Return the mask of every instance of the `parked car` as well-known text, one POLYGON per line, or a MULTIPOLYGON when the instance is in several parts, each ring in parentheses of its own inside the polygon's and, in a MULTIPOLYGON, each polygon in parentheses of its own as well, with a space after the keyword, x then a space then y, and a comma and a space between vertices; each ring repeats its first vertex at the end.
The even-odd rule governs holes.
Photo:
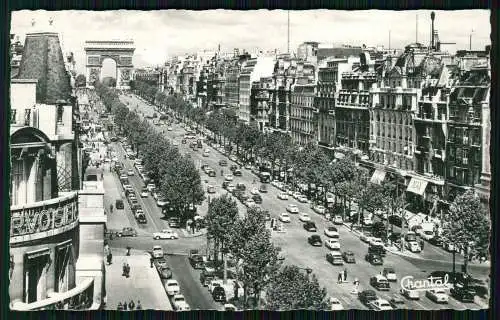
POLYGON ((252 195, 259 195, 259 191, 257 187, 253 187, 250 192, 252 195))
POLYGON ((212 185, 208 185, 207 189, 207 193, 212 194, 216 192, 216 190, 214 186, 212 185))
POLYGON ((473 303, 474 301, 474 297, 475 293, 474 291, 467 288, 456 286, 452 288, 451 287, 450 292, 451 296, 460 301, 463 302, 473 303))
POLYGON ((162 268, 168 267, 167 262, 165 258, 154 259, 154 264, 157 269, 162 268))
POLYGON ((380 255, 372 253, 368 253, 365 257, 365 260, 373 265, 382 265, 383 263, 382 257, 380 255))
POLYGON ((433 231, 427 230, 423 230, 420 234, 421 238, 422 238, 427 241, 428 241, 433 238, 435 237, 435 235, 433 231))
POLYGON ((242 175, 242 171, 239 169, 237 169, 233 171, 233 175, 237 177, 241 177, 242 175))
POLYGON ((262 196, 261 198, 260 194, 256 194, 252 196, 252 200, 253 199, 255 203, 260 204, 262 204, 262 196))
POLYGON ((179 237, 177 233, 171 230, 167 229, 164 229, 159 232, 154 232, 153 235, 153 239, 157 240, 164 239, 178 239, 179 237))
POLYGON ((331 251, 326 254, 326 260, 333 265, 343 265, 344 261, 342 256, 340 252, 338 251, 331 251))
POLYGON ((116 209, 124 209, 124 203, 122 199, 118 199, 115 201, 115 205, 116 209))
POLYGON ((449 297, 445 290, 446 289, 439 288, 435 288, 426 291, 426 297, 428 297, 428 298, 436 303, 448 303, 449 297))
POLYGON ((428 240, 429 243, 433 245, 438 247, 442 247, 443 243, 443 239, 439 236, 434 236, 434 237, 428 240))
POLYGON ((152 254, 153 258, 163 258, 164 256, 164 252, 162 247, 158 245, 154 245, 152 249, 152 254))
POLYGON ((176 311, 189 311, 190 309, 190 307, 186 301, 184 296, 180 294, 175 294, 171 300, 172 306, 175 312, 176 311))
POLYGON ((170 279, 165 282, 165 289, 167 293, 168 294, 166 295, 173 296, 179 293, 180 291, 180 287, 176 279, 170 279))
POLYGON ((157 267, 157 269, 161 279, 170 279, 172 276, 172 272, 170 268, 166 266, 164 267, 157 267))
POLYGON ((342 253, 342 257, 345 262, 348 263, 356 263, 355 258, 355 256, 353 252, 351 251, 346 251, 342 253))
POLYGON ((304 223, 303 228, 309 232, 316 232, 317 230, 316 226, 314 222, 309 221, 309 222, 304 223))
POLYGON ((261 184, 259 188, 259 192, 263 193, 267 193, 267 188, 265 184, 261 184))
POLYGON ((128 227, 124 227, 121 231, 117 232, 117 236, 120 237, 135 237, 137 236, 137 232, 134 228, 128 227))
POLYGON ((389 291, 390 289, 390 285, 387 279, 382 275, 377 275, 370 278, 370 285, 380 291, 389 291))
POLYGON ((231 174, 226 174, 224 178, 225 178, 226 181, 233 181, 234 179, 233 175, 231 174))
POLYGON ((223 159, 224 160, 220 160, 219 163, 220 166, 227 166, 227 161, 223 159))
POLYGON ((333 221, 334 224, 339 225, 343 224, 343 220, 342 216, 338 215, 335 215, 333 221))
POLYGON ((419 244, 415 241, 409 241, 411 242, 406 242, 405 246, 410 252, 417 253, 421 252, 421 249, 419 244))
POLYGON ((326 208, 324 206, 320 205, 317 205, 313 206, 313 211, 317 212, 316 213, 324 215, 326 211, 326 208))
POLYGON ((296 199, 300 202, 303 203, 307 203, 308 201, 307 197, 305 195, 301 195, 296 199))
POLYGON ((322 244, 321 237, 318 235, 313 235, 309 237, 308 238, 308 243, 313 246, 322 246, 322 244))

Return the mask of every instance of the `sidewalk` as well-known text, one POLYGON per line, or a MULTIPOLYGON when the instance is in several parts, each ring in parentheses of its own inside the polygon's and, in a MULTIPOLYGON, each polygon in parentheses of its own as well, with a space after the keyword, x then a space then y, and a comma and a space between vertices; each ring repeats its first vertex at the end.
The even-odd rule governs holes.
POLYGON ((118 303, 126 301, 128 304, 132 299, 136 305, 139 299, 143 310, 151 309, 172 311, 172 308, 156 268, 150 268, 150 255, 145 252, 136 252, 130 256, 113 256, 113 262, 110 266, 106 264, 106 283, 107 301, 105 309, 110 310, 116 310, 118 303), (131 269, 129 278, 122 276, 122 267, 124 262, 128 263, 131 269))

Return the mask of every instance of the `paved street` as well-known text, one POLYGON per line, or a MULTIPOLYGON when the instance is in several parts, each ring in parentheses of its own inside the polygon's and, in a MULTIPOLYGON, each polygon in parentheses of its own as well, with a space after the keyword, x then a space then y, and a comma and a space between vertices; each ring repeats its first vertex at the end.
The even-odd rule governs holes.
MULTIPOLYGON (((307 243, 307 238, 310 234, 302 228, 302 224, 295 215, 292 215, 292 222, 286 225, 286 233, 273 233, 273 238, 276 244, 282 247, 286 257, 285 263, 294 264, 300 267, 311 267, 319 280, 327 289, 330 295, 339 298, 346 307, 355 308, 365 308, 350 292, 353 288, 352 282, 355 276, 360 280, 360 290, 369 288, 369 278, 381 272, 383 267, 376 267, 364 261, 368 245, 363 243, 345 227, 340 227, 340 233, 341 245, 344 250, 350 250, 354 252, 357 260, 357 264, 341 267, 336 267, 329 264, 324 258, 329 249, 313 247, 307 243), (348 283, 337 285, 337 274, 345 268, 348 268, 348 283)), ((403 276, 411 275, 418 279, 423 279, 431 272, 437 270, 451 270, 451 254, 432 247, 430 257, 435 257, 442 261, 450 261, 449 263, 427 260, 423 263, 419 260, 388 253, 383 266, 394 266, 400 280, 403 276)), ((215 169, 217 176, 212 178, 201 172, 202 180, 207 180, 209 184, 216 186, 218 193, 227 192, 221 188, 223 178, 220 174, 219 160, 227 158, 215 150, 215 149, 205 146, 197 151, 192 151, 188 144, 182 144, 181 140, 185 133, 184 129, 178 124, 172 124, 172 131, 167 131, 165 126, 157 126, 173 141, 178 141, 181 153, 190 153, 196 165, 206 164, 215 169), (202 157, 202 150, 210 148, 210 157, 202 157)), ((279 190, 269 185, 267 194, 263 194, 263 208, 269 211, 274 218, 278 218, 279 214, 285 211, 287 203, 295 203, 301 212, 308 212, 318 228, 318 232, 324 240, 323 230, 330 224, 311 210, 307 204, 302 204, 293 199, 286 201, 279 200, 277 197, 279 190)), ((457 309, 479 308, 474 304, 465 304, 450 298, 449 305, 438 305, 423 296, 420 301, 407 301, 407 305, 411 308, 420 309, 446 309, 450 307, 457 309)), ((130 102, 131 107, 139 106, 138 110, 146 114, 153 114, 154 108, 135 97, 121 97, 130 102)), ((235 177, 233 183, 242 182, 247 186, 247 193, 256 177, 248 170, 242 169, 243 177, 235 177)), ((487 266, 476 265, 470 269, 474 277, 485 278, 488 272, 487 266)), ((399 291, 399 284, 393 284, 390 292, 380 294, 381 297, 386 298, 399 291)), ((244 213, 247 208, 240 204, 240 214, 244 213)), ((202 216, 206 212, 202 206, 199 211, 202 216)), ((222 169, 229 173, 229 166, 222 169)), ((138 187, 140 182, 133 178, 138 187)), ((458 263, 460 259, 457 259, 457 269, 459 269, 458 263)), ((159 218, 157 221, 165 222, 159 218)), ((259 182, 254 185, 259 187, 259 182)))

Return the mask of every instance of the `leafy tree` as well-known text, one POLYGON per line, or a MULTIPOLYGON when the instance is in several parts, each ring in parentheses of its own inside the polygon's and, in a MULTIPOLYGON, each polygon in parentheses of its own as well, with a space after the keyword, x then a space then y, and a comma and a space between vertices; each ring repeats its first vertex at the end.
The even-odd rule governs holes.
POLYGON ((305 273, 295 266, 285 266, 282 271, 277 274, 272 279, 266 292, 266 297, 267 303, 266 308, 275 311, 287 311, 304 309, 309 310, 328 310, 327 292, 325 288, 320 286, 318 280, 314 274, 310 276, 305 273))
POLYGON ((199 205, 205 198, 201 183, 201 179, 199 173, 191 159, 186 156, 181 156, 166 165, 167 166, 160 169, 160 176, 162 179, 160 183, 160 193, 169 201, 169 205, 176 211, 183 222, 193 218, 192 211, 188 210, 190 205, 199 205))
POLYGON ((475 195, 473 190, 469 190, 464 193, 456 197, 450 206, 449 211, 444 220, 443 225, 443 236, 446 241, 464 249, 464 268, 466 273, 471 248, 478 255, 483 256, 487 256, 489 245, 489 237, 491 225, 489 217, 488 211, 480 201, 479 197, 475 195))
POLYGON ((383 221, 376 221, 371 227, 373 236, 380 238, 384 241, 388 240, 387 239, 387 228, 383 221))
POLYGON ((82 74, 78 74, 75 79, 75 86, 78 87, 85 87, 86 85, 86 79, 85 75, 82 74))
POLYGON ((217 260, 218 254, 218 249, 221 249, 224 253, 225 246, 229 241, 231 232, 238 218, 238 212, 237 203, 229 196, 226 194, 219 197, 215 198, 209 203, 207 216, 205 220, 206 222, 208 235, 215 241, 215 250, 214 254, 215 260, 217 260))
POLYGON ((238 274, 239 279, 243 282, 245 295, 244 299, 246 305, 248 292, 250 289, 256 302, 260 304, 260 292, 266 287, 272 277, 277 271, 280 265, 278 258, 279 249, 272 244, 270 231, 265 226, 264 212, 256 208, 250 208, 245 218, 236 222, 230 237, 228 245, 229 250, 237 260, 241 262, 240 270, 238 274))

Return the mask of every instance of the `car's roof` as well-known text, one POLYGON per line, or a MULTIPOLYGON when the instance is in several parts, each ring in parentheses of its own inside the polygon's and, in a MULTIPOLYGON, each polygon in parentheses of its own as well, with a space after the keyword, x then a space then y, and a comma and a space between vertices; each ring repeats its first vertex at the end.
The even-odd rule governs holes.
POLYGON ((153 245, 153 249, 161 249, 163 248, 159 245, 155 245, 154 247, 153 245))

